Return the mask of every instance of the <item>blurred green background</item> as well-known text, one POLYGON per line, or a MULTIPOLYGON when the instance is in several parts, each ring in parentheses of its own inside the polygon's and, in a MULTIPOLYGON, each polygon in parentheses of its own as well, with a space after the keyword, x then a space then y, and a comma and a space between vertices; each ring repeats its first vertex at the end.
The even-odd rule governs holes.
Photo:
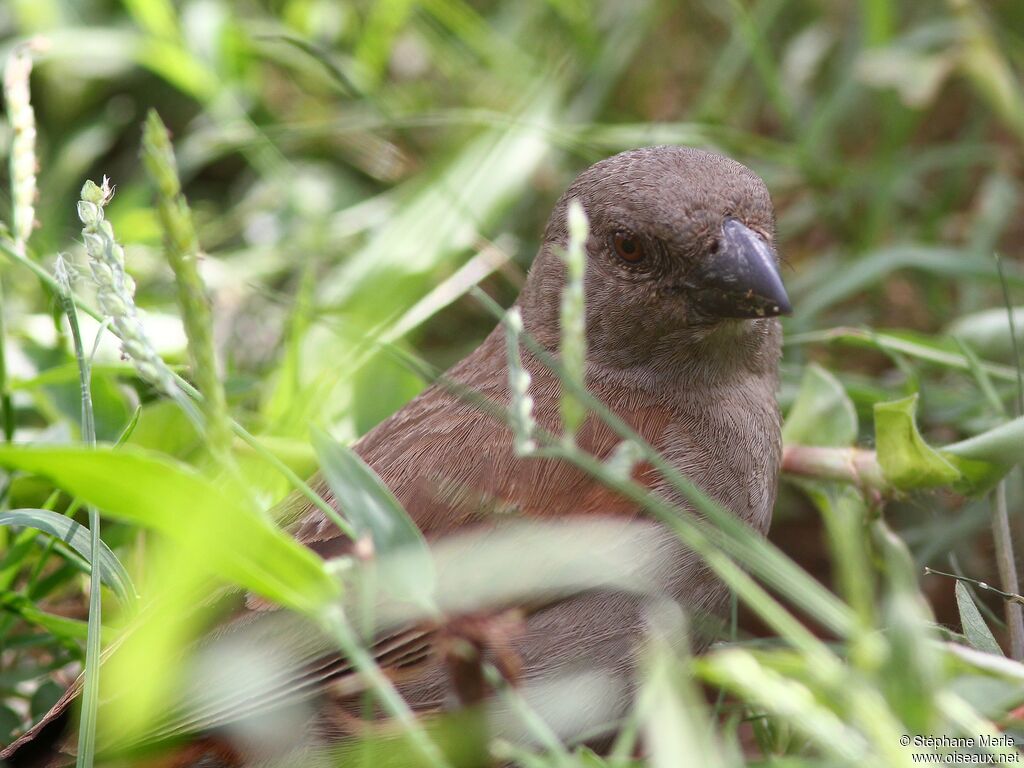
MULTIPOLYGON (((33 249, 43 259, 73 247, 78 226, 72 205, 83 179, 109 175, 118 191, 108 216, 128 250, 131 270, 164 352, 180 348, 169 271, 158 254, 159 233, 138 159, 141 118, 154 106, 172 129, 189 200, 195 209, 230 387, 245 420, 274 435, 304 436, 310 419, 359 435, 409 398, 421 384, 405 366, 359 346, 367 332, 416 352, 442 368, 472 347, 493 324, 487 313, 457 295, 480 274, 504 264, 484 285, 507 303, 522 281, 550 205, 576 172, 601 157, 641 144, 684 143, 717 148, 748 164, 765 178, 777 203, 780 248, 797 310, 790 332, 858 323, 931 332, 998 299, 992 251, 1012 256, 1020 229, 1018 176, 1024 128, 1024 104, 1016 73, 1024 11, 1016 3, 768 2, 753 3, 415 2, 49 2, 7 2, 0 15, 7 46, 36 34, 45 38, 31 86, 39 125, 40 189, 33 249), (408 318, 408 310, 474 258, 474 268, 408 318)), ((47 312, 30 274, 11 272, 5 303, 16 329, 31 334, 30 315, 47 312)), ((100 429, 109 437, 121 427, 113 412, 100 429)))
MULTIPOLYGON (((862 441, 869 441, 873 403, 920 391, 922 430, 941 444, 994 425, 1014 410, 1015 375, 995 252, 1003 255, 1010 303, 1024 302, 1024 272, 1017 260, 1024 231, 1020 182, 1024 125, 1024 4, 1014 0, 933 2, 773 0, 589 2, 582 0, 430 0, 229 2, 225 0, 6 0, 0 7, 0 59, 27 39, 38 38, 31 86, 38 127, 39 193, 30 256, 49 269, 59 251, 82 263, 75 203, 83 180, 109 176, 118 191, 107 215, 125 248, 148 329, 166 360, 183 364, 185 346, 151 196, 139 158, 142 119, 154 107, 171 129, 186 194, 195 212, 232 414, 305 475, 316 467, 307 440, 311 422, 346 441, 365 432, 425 386, 410 356, 442 370, 473 348, 494 325, 494 317, 467 293, 477 284, 506 306, 520 289, 550 207, 578 170, 619 150, 662 142, 720 149, 763 176, 776 203, 780 251, 795 312, 788 320, 782 403, 787 407, 808 361, 819 362, 840 378, 861 417, 862 441), (949 330, 993 366, 989 392, 969 370, 942 362, 961 350, 949 330), (893 331, 885 343, 854 327, 893 331)), ((8 374, 18 439, 65 440, 78 435, 77 374, 50 295, 27 269, 1 263, 8 374)), ((916 498, 890 508, 918 562, 995 582, 987 506, 949 493, 916 498)), ((114 440, 142 406, 132 442, 201 463, 202 442, 182 414, 138 381, 111 341, 100 346, 94 392, 100 440, 114 440)), ((76 642, 53 640, 13 597, 3 607, 0 694, 24 700, 25 682, 62 668, 81 656, 76 642)), ((50 561, 26 578, 23 559, 0 561, 0 586, 59 616, 84 617, 81 567, 50 561)), ((801 496, 783 489, 773 538, 825 581, 831 571, 820 525, 801 496)), ((51 682, 32 690, 26 707, 0 708, 0 739, 50 704, 60 687, 51 682)), ((268 507, 288 486, 256 463, 242 466, 268 507)), ((933 577, 922 582, 942 621, 955 621, 950 583, 933 577)), ((5 488, 5 506, 39 505, 39 482, 21 477, 5 488)), ((116 549, 137 533, 113 524, 104 537, 116 549)), ((10 208, 7 179, 1 179, 0 212, 10 208)), ((1020 509, 1016 482, 1010 484, 1011 511, 1020 509)), ((0 146, 9 147, 10 128, 2 124, 0 146)))

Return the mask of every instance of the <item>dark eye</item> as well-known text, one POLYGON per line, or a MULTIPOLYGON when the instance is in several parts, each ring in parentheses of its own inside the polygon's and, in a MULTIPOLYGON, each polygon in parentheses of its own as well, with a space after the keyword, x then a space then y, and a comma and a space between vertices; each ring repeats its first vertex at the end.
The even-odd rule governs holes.
POLYGON ((645 255, 644 250, 639 240, 630 233, 625 231, 618 231, 614 233, 612 240, 616 254, 623 260, 631 264, 636 264, 642 261, 645 255))

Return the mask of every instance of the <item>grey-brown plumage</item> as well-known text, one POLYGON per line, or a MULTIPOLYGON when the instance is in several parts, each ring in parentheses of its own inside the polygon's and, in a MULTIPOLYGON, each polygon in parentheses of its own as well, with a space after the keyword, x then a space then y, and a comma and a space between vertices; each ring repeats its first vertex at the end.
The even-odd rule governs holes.
MULTIPOLYGON (((739 222, 770 248, 775 234, 772 206, 764 183, 744 166, 720 155, 687 148, 658 147, 623 153, 601 162, 581 174, 556 205, 520 300, 526 331, 553 353, 560 338, 558 315, 565 270, 557 251, 567 245, 566 210, 569 199, 579 198, 590 221, 586 280, 587 387, 716 501, 761 532, 767 531, 775 495, 781 448, 780 419, 775 398, 780 342, 779 322, 746 303, 745 287, 736 292, 732 306, 706 310, 703 278, 715 261, 738 258, 724 247, 722 231, 728 220, 739 222), (636 264, 623 259, 615 249, 616 232, 627 232, 645 254, 636 264)), ((508 505, 526 516, 541 518, 599 515, 638 516, 640 510, 580 471, 556 460, 516 459, 508 428, 435 385, 363 438, 355 449, 381 476, 428 536, 442 535, 473 522, 483 523, 495 503, 508 505)), ((519 648, 527 675, 541 676, 570 664, 627 666, 643 620, 634 598, 586 595, 532 614, 519 648)), ((509 399, 503 330, 499 327, 471 354, 448 372, 450 378, 505 406, 509 399)), ((677 545, 677 558, 664 586, 687 609, 712 612, 719 610, 726 591, 697 559, 677 545)), ((537 423, 551 431, 558 431, 560 384, 552 372, 528 356, 537 423)), ((319 511, 310 510, 296 532, 300 540, 327 556, 348 545, 319 511)), ((582 448, 606 459, 619 441, 608 428, 590 418, 577 438, 582 448)), ((406 691, 421 706, 439 705, 444 687, 440 674, 430 676, 430 685, 406 691)), ((684 504, 651 470, 636 478, 656 491, 684 504)), ((785 307, 785 293, 767 296, 771 316, 785 307)))
MULTIPOLYGON (((590 219, 586 281, 587 387, 710 496, 761 533, 768 529, 780 460, 780 421, 775 399, 781 330, 774 316, 789 310, 775 258, 773 210, 764 183, 744 166, 716 154, 678 147, 656 147, 623 153, 596 164, 580 175, 555 207, 519 303, 527 332, 554 354, 559 344, 558 312, 565 271, 557 250, 567 245, 566 212, 569 199, 578 198, 590 219)), ((430 540, 473 525, 488 525, 496 507, 541 519, 602 516, 638 517, 641 510, 583 473, 557 460, 516 458, 508 428, 440 386, 433 386, 361 439, 355 449, 392 490, 430 540)), ((607 672, 622 681, 618 710, 628 703, 633 656, 643 632, 643 611, 638 596, 589 592, 537 610, 527 617, 525 633, 514 642, 527 680, 580 667, 607 672)), ((670 555, 658 585, 689 611, 714 612, 721 607, 726 590, 671 534, 650 522, 651 534, 670 555)), ((499 327, 447 376, 505 407, 509 399, 504 335, 499 327)), ((415 707, 427 709, 443 706, 451 691, 440 660, 430 661, 430 638, 416 637, 427 660, 420 675, 399 686, 415 707)), ((326 557, 347 552, 350 543, 318 510, 302 511, 292 529, 298 539, 326 557)), ((527 354, 536 419, 545 428, 558 432, 560 387, 555 375, 527 354)), ((581 447, 604 459, 619 442, 607 427, 590 417, 577 436, 581 447)), ((649 467, 634 476, 654 492, 684 504, 649 467)), ((334 731, 338 718, 324 713, 312 730, 334 731)))

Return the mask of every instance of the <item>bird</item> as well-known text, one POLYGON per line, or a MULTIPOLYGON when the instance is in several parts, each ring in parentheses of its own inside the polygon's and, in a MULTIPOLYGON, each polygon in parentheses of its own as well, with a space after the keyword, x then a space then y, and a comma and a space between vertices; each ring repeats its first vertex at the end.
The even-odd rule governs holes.
MULTIPOLYGON (((521 314, 524 334, 557 360, 561 338, 560 305, 567 278, 563 253, 569 246, 568 212, 576 200, 589 221, 584 278, 586 389, 714 501, 763 536, 768 530, 776 494, 781 457, 781 419, 776 399, 781 343, 780 316, 792 312, 779 269, 773 207, 766 184, 743 164, 715 152, 680 146, 658 146, 629 150, 602 160, 581 172, 556 202, 516 306, 521 314)), ((544 522, 637 521, 663 557, 657 576, 659 591, 689 614, 715 615, 727 604, 727 587, 662 524, 646 518, 641 507, 560 458, 519 455, 510 426, 453 391, 452 383, 505 410, 511 402, 506 333, 500 323, 482 343, 433 385, 361 438, 353 449, 393 493, 429 542, 493 526, 496 518, 544 522)), ((634 692, 636 659, 645 629, 644 609, 636 595, 587 590, 520 613, 508 643, 520 679, 537 680, 572 669, 601 670, 618 682, 611 712, 623 714, 634 692)), ((451 669, 433 649, 437 634, 418 632, 415 654, 422 670, 397 688, 416 712, 442 709, 454 699, 451 669)), ((354 544, 316 505, 294 501, 288 531, 324 559, 350 555, 354 544)), ((561 380, 539 354, 523 350, 536 424, 553 434, 561 431, 561 380)), ((601 461, 610 460, 621 438, 592 413, 574 435, 577 446, 601 461)), ((632 477, 649 492, 687 509, 690 503, 652 466, 640 464, 632 477)), ((0 754, 10 765, 55 764, 29 761, 43 752, 44 727, 35 729, 0 754)), ((313 478, 314 490, 343 513, 345 505, 321 478, 313 478)), ((230 765, 232 761, 211 752, 189 764, 230 765)), ((257 600, 248 601, 247 617, 274 612, 257 600)), ((314 720, 337 722, 339 717, 318 712, 314 720)), ((46 738, 54 742, 54 716, 46 738)), ((321 705, 336 713, 338 701, 321 705)))

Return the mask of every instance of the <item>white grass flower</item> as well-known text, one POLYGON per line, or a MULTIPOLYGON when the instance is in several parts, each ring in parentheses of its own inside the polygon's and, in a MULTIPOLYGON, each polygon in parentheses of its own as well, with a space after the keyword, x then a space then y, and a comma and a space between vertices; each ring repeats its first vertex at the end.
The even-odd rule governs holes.
MULTIPOLYGON (((589 233, 589 224, 582 206, 578 200, 574 199, 569 202, 567 213, 569 236, 568 248, 562 254, 566 269, 566 279, 562 294, 560 315, 561 333, 560 359, 566 378, 579 386, 584 385, 586 351, 584 281, 586 258, 586 244, 589 233)), ((578 398, 563 389, 561 409, 565 441, 572 442, 586 415, 585 409, 578 398)))
POLYGON ((617 478, 623 480, 631 480, 634 469, 642 457, 641 447, 631 440, 625 440, 619 443, 605 462, 605 466, 617 478))
POLYGON ((535 428, 533 416, 533 400, 529 392, 531 377, 523 365, 519 346, 523 325, 521 313, 516 306, 508 311, 505 321, 510 393, 511 397, 510 408, 510 420, 514 438, 514 449, 518 456, 528 455, 537 448, 532 436, 535 428))
POLYGON ((36 124, 30 98, 30 76, 32 68, 32 53, 43 49, 44 45, 40 39, 16 46, 5 63, 3 86, 7 115, 11 127, 12 137, 10 156, 10 168, 12 203, 12 234, 16 246, 22 253, 35 225, 35 204, 37 193, 36 124))
POLYGON ((121 340, 122 355, 133 363, 142 378, 177 401, 185 401, 170 370, 156 351, 143 328, 134 299, 135 283, 125 269, 124 249, 116 242, 111 224, 104 218, 104 208, 115 192, 105 176, 100 186, 89 180, 83 186, 78 207, 78 215, 83 224, 82 235, 89 260, 90 271, 97 291, 97 301, 101 310, 110 320, 116 334, 121 340))

